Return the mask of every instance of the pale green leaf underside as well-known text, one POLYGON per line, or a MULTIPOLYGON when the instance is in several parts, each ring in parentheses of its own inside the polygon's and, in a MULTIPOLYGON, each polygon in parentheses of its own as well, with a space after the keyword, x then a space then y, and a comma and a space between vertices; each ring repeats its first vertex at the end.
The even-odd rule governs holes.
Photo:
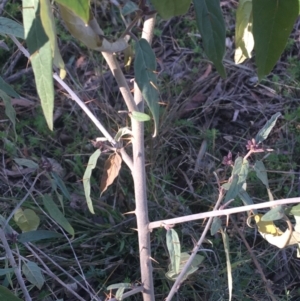
POLYGON ((180 261, 181 251, 181 247, 179 239, 177 232, 173 229, 171 229, 167 231, 166 236, 166 241, 169 254, 171 263, 170 262, 171 270, 174 271, 177 275, 179 272, 180 261))
POLYGON ((90 180, 92 172, 92 171, 95 167, 98 159, 101 153, 101 152, 98 148, 91 156, 89 159, 83 178, 83 183, 85 195, 88 207, 90 211, 90 212, 94 214, 93 204, 90 195, 91 189, 90 180))
POLYGON ((251 57, 251 53, 254 47, 254 40, 252 30, 252 24, 253 20, 252 11, 252 0, 240 0, 239 3, 238 8, 236 12, 236 19, 235 42, 235 63, 238 64, 242 63, 246 59, 251 57))
POLYGON ((25 276, 28 281, 34 285, 39 289, 41 289, 45 281, 40 269, 38 265, 34 262, 29 261, 25 263, 23 263, 22 268, 23 275, 25 276))

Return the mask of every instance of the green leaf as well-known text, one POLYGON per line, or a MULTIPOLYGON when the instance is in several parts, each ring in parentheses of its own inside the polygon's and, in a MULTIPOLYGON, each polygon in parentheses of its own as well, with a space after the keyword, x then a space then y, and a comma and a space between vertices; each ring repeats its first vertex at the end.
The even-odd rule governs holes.
POLYGON ((229 238, 226 232, 221 229, 221 231, 223 242, 226 257, 227 271, 228 284, 229 296, 229 301, 233 300, 232 299, 233 280, 232 275, 232 271, 230 259, 229 239, 229 238))
POLYGON ((37 163, 32 160, 28 159, 20 158, 14 158, 13 160, 20 166, 24 166, 28 168, 32 168, 36 169, 40 166, 37 163))
POLYGON ((288 39, 296 19, 299 13, 299 4, 298 0, 253 0, 253 32, 255 43, 256 63, 258 70, 258 76, 260 80, 266 75, 270 73, 284 50, 288 39))
POLYGON ((30 209, 25 209, 24 211, 20 208, 18 208, 15 213, 14 215, 14 219, 16 223, 22 231, 22 232, 26 232, 33 231, 37 229, 40 223, 40 219, 34 211, 30 209))
POLYGON ((134 64, 135 80, 153 116, 155 128, 154 132, 153 137, 157 135, 159 119, 159 106, 158 102, 159 96, 157 86, 156 65, 156 58, 154 53, 151 47, 148 42, 144 39, 140 39, 136 44, 136 54, 134 64))
POLYGON ((7 95, 12 96, 10 97, 18 98, 20 97, 18 93, 8 84, 4 81, 2 77, 0 77, 0 90, 4 91, 7 95))
POLYGON ((258 144, 265 140, 268 136, 271 131, 275 125, 277 120, 281 115, 281 113, 279 112, 275 114, 274 114, 267 122, 264 126, 257 134, 255 138, 255 142, 258 144))
MULTIPOLYGON (((242 190, 240 190, 238 195, 242 201, 245 206, 254 204, 252 199, 247 192, 247 191, 242 188, 240 189, 242 190)), ((252 209, 253 213, 253 214, 257 214, 258 213, 256 209, 252 209)))
POLYGON ((144 113, 139 112, 135 111, 134 111, 130 113, 131 117, 136 120, 141 122, 148 121, 151 119, 150 116, 144 113))
POLYGON ((125 16, 134 12, 138 10, 139 10, 139 8, 135 3, 131 1, 127 1, 121 10, 121 14, 124 16, 125 16))
POLYGON ((267 188, 269 187, 268 180, 268 178, 266 170, 264 165, 262 161, 256 161, 254 166, 254 170, 255 170, 257 176, 267 188))
MULTIPOLYGON (((173 270, 171 264, 169 265, 169 269, 167 273, 165 275, 169 280, 176 281, 176 279, 184 267, 187 261, 189 260, 190 256, 188 253, 184 252, 180 254, 180 261, 179 272, 177 273, 173 270)), ((198 268, 201 263, 204 259, 204 256, 198 255, 197 253, 194 258, 191 265, 186 273, 182 279, 183 282, 190 274, 191 274, 198 270, 198 268)))
POLYGON ((23 26, 15 21, 4 17, 0 17, 0 33, 6 35, 6 34, 11 35, 12 35, 19 38, 24 39, 24 30, 23 26))
POLYGON ((118 289, 115 296, 117 300, 122 300, 123 295, 125 288, 122 287, 118 289))
MULTIPOLYGON (((0 276, 4 276, 9 273, 14 273, 14 268, 6 268, 4 269, 0 269, 0 276)), ((1 296, 1 292, 0 294, 1 296)))
POLYGON ((296 204, 298 205, 293 206, 289 212, 289 214, 291 214, 295 216, 300 216, 300 204, 296 204))
POLYGON ((41 230, 37 230, 35 231, 31 231, 24 233, 20 234, 17 238, 18 242, 24 243, 36 241, 46 239, 54 238, 58 238, 63 237, 63 235, 59 233, 53 231, 41 230))
POLYGON ((171 264, 170 262, 171 270, 174 271, 177 275, 179 272, 180 261, 181 251, 181 247, 179 239, 177 232, 173 229, 169 229, 171 230, 167 230, 166 237, 167 246, 170 258, 171 264))
POLYGON ((132 131, 127 127, 123 127, 125 128, 120 128, 114 138, 116 142, 117 141, 120 141, 121 137, 123 137, 125 135, 131 135, 132 137, 132 131))
POLYGON ((54 220, 66 231, 74 237, 75 233, 73 228, 65 217, 59 209, 55 202, 52 200, 51 196, 46 194, 46 195, 43 196, 43 202, 44 206, 47 210, 49 214, 52 218, 54 220))
POLYGON ((49 129, 53 131, 53 120, 54 98, 54 92, 52 72, 52 55, 51 44, 43 28, 40 17, 40 9, 39 0, 23 0, 23 7, 27 7, 23 11, 23 17, 25 36, 31 57, 30 58, 34 73, 38 94, 41 100, 42 109, 48 125, 49 129))
POLYGON ((79 17, 87 24, 89 20, 90 16, 90 0, 75 0, 77 1, 71 0, 54 0, 58 3, 62 5, 73 12, 73 13, 79 17))
POLYGON ((240 186, 238 184, 239 177, 236 174, 232 176, 229 189, 226 194, 225 196, 224 203, 228 202, 230 200, 234 199, 238 194, 240 190, 240 186))
POLYGON ((28 261, 29 262, 24 262, 22 266, 22 270, 23 274, 30 283, 34 285, 39 289, 41 289, 45 281, 40 269, 38 265, 34 262, 28 261))
POLYGON ((21 301, 23 300, 17 297, 7 288, 1 285, 0 286, 0 299, 4 301, 4 300, 7 301, 21 301))
POLYGON ((188 10, 190 6, 191 0, 151 0, 151 2, 162 18, 167 19, 171 18, 172 17, 181 15, 185 14, 188 10))
POLYGON ((201 35, 203 43, 204 50, 208 58, 212 61, 220 75, 224 78, 226 77, 226 72, 222 62, 225 52, 225 41, 226 35, 225 24, 220 6, 220 0, 193 0, 195 10, 196 14, 197 25, 201 35))
POLYGON ((84 44, 89 48, 94 50, 113 53, 118 52, 125 50, 128 46, 128 44, 124 38, 120 38, 114 42, 110 42, 104 38, 104 33, 90 11, 89 21, 87 24, 79 17, 75 14, 69 9, 64 6, 59 5, 60 14, 66 26, 69 31, 73 36, 84 44))
POLYGON ((53 178, 54 179, 56 184, 60 189, 64 196, 69 200, 71 199, 70 194, 64 183, 61 178, 60 178, 56 172, 51 172, 51 174, 53 178))
POLYGON ((249 164, 248 160, 244 160, 242 157, 238 157, 235 161, 232 173, 232 178, 229 189, 226 194, 224 201, 225 203, 232 199, 234 199, 238 194, 241 190, 244 184, 245 184, 249 169, 249 164))
POLYGON ((254 40, 252 30, 253 17, 252 14, 252 0, 240 0, 238 6, 236 13, 236 19, 235 42, 235 55, 234 59, 236 64, 240 64, 246 59, 251 57, 251 53, 254 47, 254 40))
POLYGON ((221 229, 222 223, 221 219, 219 217, 215 217, 214 216, 213 221, 211 225, 210 230, 212 236, 214 235, 221 229))
POLYGON ((0 90, 0 97, 3 101, 5 106, 5 113, 6 115, 10 120, 12 122, 15 135, 15 136, 17 135, 16 132, 15 128, 16 122, 16 114, 15 110, 12 105, 11 100, 11 99, 4 91, 0 90))
POLYGON ((285 215, 285 213, 283 208, 280 204, 280 206, 277 206, 268 211, 267 213, 262 216, 261 221, 272 221, 282 219, 285 215))
MULTIPOLYGON (((59 50, 57 40, 56 33, 56 29, 54 17, 52 11, 51 5, 49 0, 40 0, 41 11, 40 12, 41 21, 46 34, 48 36, 51 46, 53 62, 55 66, 61 70, 60 73, 61 78, 64 78, 66 74, 65 67, 64 63, 59 50)), ((79 2, 74 1, 73 2, 73 3, 77 3, 79 2)))
POLYGON ((90 211, 90 212, 94 214, 93 204, 90 195, 91 189, 90 180, 92 172, 92 171, 95 167, 98 159, 101 153, 101 152, 98 148, 91 156, 89 159, 83 178, 83 183, 85 195, 88 207, 90 211))
POLYGON ((107 288, 107 290, 110 290, 122 288, 131 288, 131 284, 129 283, 117 283, 115 284, 109 285, 107 288))

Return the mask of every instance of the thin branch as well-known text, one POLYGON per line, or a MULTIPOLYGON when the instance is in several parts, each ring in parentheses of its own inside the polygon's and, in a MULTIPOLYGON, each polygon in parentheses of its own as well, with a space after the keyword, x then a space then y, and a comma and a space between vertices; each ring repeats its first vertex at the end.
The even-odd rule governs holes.
MULTIPOLYGON (((171 301, 174 295, 177 291, 184 277, 193 261, 205 238, 208 231, 213 220, 213 217, 210 217, 199 240, 195 247, 193 249, 192 253, 189 258, 178 277, 177 277, 175 282, 172 287, 166 299, 166 301, 171 301)), ((214 207, 213 211, 217 210, 218 209, 225 194, 223 189, 220 189, 219 196, 215 206, 214 207)))
POLYGON ((241 212, 250 211, 256 209, 262 209, 264 208, 295 203, 300 203, 300 197, 296 198, 281 199, 274 201, 270 201, 258 204, 255 204, 227 209, 202 213, 176 218, 152 222, 148 225, 150 230, 161 227, 164 225, 172 225, 180 223, 188 222, 194 220, 204 219, 209 217, 213 217, 233 214, 241 212))
POLYGON ((0 229, 0 240, 1 240, 7 257, 11 265, 14 269, 15 274, 17 278, 19 284, 24 295, 26 301, 30 301, 32 300, 27 289, 21 273, 21 271, 16 262, 13 255, 10 247, 7 241, 4 230, 1 227, 0 229))
MULTIPOLYGON (((151 256, 151 247, 149 226, 148 205, 147 198, 146 181, 145 160, 144 137, 144 123, 136 120, 132 119, 132 132, 133 136, 132 140, 133 154, 134 168, 133 175, 136 206, 135 212, 137 221, 139 246, 140 264, 142 283, 144 287, 143 294, 143 301, 154 301, 154 291, 151 256)), ((142 37, 146 39, 150 45, 151 45, 155 20, 155 15, 153 15, 148 17, 144 22, 142 37)), ((144 112, 144 103, 142 94, 136 83, 134 85, 134 101, 140 112, 144 112)))
POLYGON ((55 73, 54 72, 53 77, 69 94, 73 100, 77 103, 86 114, 93 122, 97 127, 100 131, 111 144, 115 146, 117 143, 107 131, 101 123, 94 115, 85 104, 63 80, 55 73))
POLYGON ((128 109, 130 112, 134 111, 138 111, 136 104, 135 104, 133 96, 128 85, 125 77, 121 69, 119 64, 116 59, 114 54, 105 52, 101 52, 116 80, 119 87, 121 93, 128 109))

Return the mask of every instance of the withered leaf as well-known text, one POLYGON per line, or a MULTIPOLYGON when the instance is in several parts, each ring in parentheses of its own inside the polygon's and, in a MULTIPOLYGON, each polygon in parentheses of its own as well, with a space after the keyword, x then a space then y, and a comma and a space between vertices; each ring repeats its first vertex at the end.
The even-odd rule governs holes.
POLYGON ((117 153, 113 153, 106 161, 104 167, 104 171, 102 177, 100 186, 101 194, 102 195, 105 190, 113 183, 115 179, 118 175, 120 170, 122 161, 122 157, 117 153))

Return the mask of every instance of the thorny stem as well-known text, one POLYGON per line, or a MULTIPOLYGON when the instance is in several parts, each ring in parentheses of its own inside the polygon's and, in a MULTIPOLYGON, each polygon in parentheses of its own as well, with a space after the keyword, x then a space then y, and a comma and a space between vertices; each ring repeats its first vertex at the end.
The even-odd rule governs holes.
MULTIPOLYGON (((138 234, 141 275, 141 280, 144 288, 143 293, 143 301, 154 301, 154 290, 151 257, 151 247, 149 225, 148 209, 146 185, 145 159, 144 138, 144 124, 133 119, 132 120, 132 126, 133 140, 132 138, 134 168, 133 175, 136 207, 135 212, 137 220, 138 234)), ((155 24, 155 15, 151 15, 145 19, 143 29, 142 38, 146 39, 151 46, 154 26, 155 24)), ((140 112, 144 112, 144 101, 141 92, 136 83, 134 85, 134 101, 140 112)))
MULTIPOLYGON (((171 301, 173 296, 177 291, 181 283, 184 276, 187 272, 203 242, 213 220, 213 217, 210 217, 198 242, 196 245, 193 249, 189 259, 188 260, 177 278, 170 291, 167 298, 164 300, 168 301, 171 301)), ((220 188, 219 195, 219 196, 215 206, 214 207, 213 211, 215 211, 218 209, 221 202, 224 196, 224 190, 220 188)))

